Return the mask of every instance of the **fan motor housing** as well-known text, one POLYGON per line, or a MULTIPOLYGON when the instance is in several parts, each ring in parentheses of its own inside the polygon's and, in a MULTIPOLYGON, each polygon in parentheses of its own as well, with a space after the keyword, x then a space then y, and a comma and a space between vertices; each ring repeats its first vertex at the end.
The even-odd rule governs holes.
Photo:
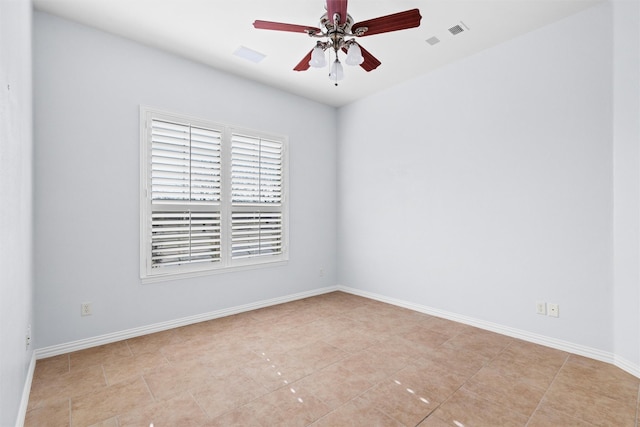
POLYGON ((350 35, 351 30, 353 23, 353 18, 348 13, 344 23, 337 25, 334 23, 340 19, 330 19, 327 12, 320 17, 320 23, 322 27, 326 28, 326 35, 331 41, 332 46, 337 52, 344 44, 344 37, 350 35))

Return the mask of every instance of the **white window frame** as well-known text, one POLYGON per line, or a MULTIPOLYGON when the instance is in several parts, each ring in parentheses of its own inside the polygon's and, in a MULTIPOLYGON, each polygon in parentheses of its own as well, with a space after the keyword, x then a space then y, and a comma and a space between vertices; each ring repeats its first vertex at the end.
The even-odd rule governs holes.
MULTIPOLYGON (((288 141, 287 137, 169 112, 142 105, 140 105, 140 161, 140 275, 142 283, 146 283, 192 277, 285 264, 288 260, 288 141), (152 124, 154 120, 192 127, 219 131, 221 136, 220 167, 220 192, 219 201, 212 200, 198 201, 180 201, 170 200, 153 202, 151 180, 152 156, 152 124), (152 266, 152 214, 159 211, 192 212, 220 212, 220 256, 218 261, 175 265, 152 266), (281 174, 279 183, 281 190, 279 202, 262 203, 232 203, 232 140, 235 134, 261 141, 259 146, 273 142, 281 149, 281 174), (263 217, 280 219, 281 224, 275 223, 276 231, 279 224, 281 228, 280 238, 272 246, 280 249, 280 253, 270 254, 268 250, 261 251, 261 255, 238 258, 232 257, 232 245, 237 249, 238 244, 232 242, 232 215, 246 215, 251 212, 262 212, 263 217)), ((264 220, 257 222, 246 221, 249 227, 256 227, 260 230, 272 226, 273 220, 264 227, 264 220)), ((269 241, 264 238, 258 238, 259 241, 269 241)))

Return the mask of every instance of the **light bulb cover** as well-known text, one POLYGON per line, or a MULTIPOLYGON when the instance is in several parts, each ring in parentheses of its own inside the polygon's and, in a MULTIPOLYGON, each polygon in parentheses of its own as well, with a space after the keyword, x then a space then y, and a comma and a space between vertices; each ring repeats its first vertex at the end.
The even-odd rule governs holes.
POLYGON ((321 68, 327 65, 326 59, 323 48, 318 45, 312 50, 311 59, 309 62, 309 66, 316 68, 321 68))
POLYGON ((357 43, 353 42, 349 46, 347 53, 347 56, 345 61, 347 65, 353 66, 362 64, 364 61, 360 47, 357 43))
POLYGON ((330 79, 334 81, 339 81, 343 79, 344 77, 344 72, 343 67, 339 60, 337 59, 333 62, 329 76, 330 79))

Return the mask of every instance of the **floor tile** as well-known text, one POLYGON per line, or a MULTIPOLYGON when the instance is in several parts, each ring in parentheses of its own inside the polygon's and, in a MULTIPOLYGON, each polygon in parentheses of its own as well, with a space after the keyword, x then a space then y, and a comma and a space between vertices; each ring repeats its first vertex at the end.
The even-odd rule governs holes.
POLYGON ((351 355, 340 361, 340 365, 353 373, 362 377, 372 383, 377 383, 386 379, 403 368, 407 366, 410 360, 406 358, 395 358, 391 355, 382 351, 376 345, 376 348, 371 347, 357 353, 351 355))
POLYGON ((431 329, 443 335, 445 335, 451 338, 466 332, 472 332, 476 329, 464 324, 437 317, 431 317, 424 321, 419 324, 427 329, 431 329))
POLYGON ((547 427, 551 426, 574 427, 592 427, 596 425, 570 416, 566 414, 549 409, 550 408, 541 407, 534 413, 526 427, 547 427))
POLYGON ((366 392, 357 399, 366 403, 367 406, 375 408, 406 426, 415 426, 430 414, 433 410, 437 408, 439 402, 429 400, 420 393, 399 382, 388 381, 380 383, 366 392))
POLYGON ((201 388, 191 392, 198 404, 206 413, 210 418, 214 418, 239 407, 252 400, 266 394, 269 391, 263 387, 248 376, 239 371, 236 375, 230 375, 226 377, 217 377, 209 379, 201 388))
POLYGON ((411 393, 421 400, 426 400, 426 403, 438 405, 442 403, 452 395, 465 383, 466 377, 447 370, 435 364, 419 363, 412 363, 389 378, 386 382, 411 393))
POLYGON ((207 422, 208 418, 204 411, 200 408, 193 397, 190 394, 186 393, 162 402, 154 402, 148 405, 136 408, 131 411, 118 416, 118 427, 129 427, 148 426, 152 423, 154 427, 172 427, 176 426, 185 427, 197 427, 207 422))
POLYGON ((51 401, 47 404, 31 410, 27 411, 24 426, 27 427, 55 426, 60 427, 70 426, 70 398, 65 398, 54 401, 51 401))
POLYGON ((546 388, 538 388, 524 381, 520 381, 517 377, 503 376, 497 371, 486 366, 464 384, 463 389, 482 397, 483 399, 509 407, 513 411, 521 414, 530 417, 544 395, 546 388))
POLYGON ((354 327, 356 328, 342 329, 335 329, 342 332, 336 333, 326 337, 323 340, 327 343, 347 353, 356 353, 379 343, 375 335, 370 333, 364 328, 354 327))
POLYGON ((62 398, 73 398, 98 391, 107 387, 103 369, 101 365, 95 365, 88 368, 74 371, 57 377, 45 380, 33 380, 30 396, 30 407, 37 408, 51 400, 58 400, 62 398))
POLYGON ((508 346, 512 339, 508 337, 487 331, 483 331, 479 329, 465 331, 455 336, 442 345, 451 348, 473 352, 483 356, 488 361, 494 358, 508 346))
POLYGON ((117 417, 111 417, 111 418, 101 421, 100 421, 89 426, 90 427, 119 427, 117 417))
POLYGON ((282 425, 293 426, 306 426, 329 412, 330 408, 302 384, 295 384, 277 390, 261 397, 254 402, 254 405, 262 407, 261 412, 264 425, 278 426, 282 425))
POLYGON ((638 389, 640 385, 640 379, 636 378, 624 371, 612 365, 575 355, 571 355, 563 366, 558 375, 556 382, 564 384, 570 387, 578 387, 588 392, 624 402, 628 404, 636 404, 638 396, 638 389))
POLYGON ((423 364, 429 366, 436 365, 449 372, 468 378, 472 376, 488 363, 487 358, 481 354, 471 351, 458 349, 451 347, 442 346, 424 353, 412 363, 417 364, 423 364))
POLYGON ((107 361, 116 361, 120 359, 132 356, 131 350, 130 350, 125 341, 120 341, 87 349, 69 353, 70 361, 70 368, 71 372, 82 369, 99 365, 107 361))
POLYGON ((306 375, 310 374, 318 370, 330 365, 347 357, 347 353, 322 341, 318 341, 304 347, 298 348, 284 353, 283 358, 283 363, 303 369, 306 375))
POLYGON ((325 325, 320 322, 313 322, 289 329, 278 338, 278 342, 284 351, 293 350, 311 345, 329 335, 331 331, 327 329, 325 325))
MULTIPOLYGON (((455 424, 450 422, 446 422, 435 416, 435 415, 432 414, 429 416, 416 427, 459 427, 455 424)), ((550 427, 552 426, 547 426, 550 427)))
POLYGON ((164 346, 178 343, 184 341, 174 329, 163 331, 133 338, 126 340, 127 344, 134 355, 137 355, 145 353, 154 353, 159 351, 164 346))
POLYGON ((401 334, 400 337, 410 341, 415 348, 417 350, 422 353, 428 352, 439 347, 451 338, 451 337, 445 334, 442 334, 435 330, 427 328, 421 325, 414 325, 401 334))
POLYGON ((334 409, 365 392, 374 385, 365 378, 366 377, 355 374, 343 367, 341 367, 339 362, 314 373, 292 384, 294 388, 299 386, 318 398, 327 405, 330 409, 334 409))
POLYGON ((158 352, 154 353, 143 353, 113 361, 108 361, 104 363, 103 368, 108 385, 112 385, 116 383, 128 380, 163 367, 168 367, 169 363, 163 355, 158 352))
POLYGON ((542 402, 544 408, 564 413, 572 417, 599 425, 626 427, 635 427, 636 415, 636 402, 623 401, 610 398, 596 391, 591 391, 584 388, 584 382, 580 381, 578 385, 572 384, 568 381, 554 381, 548 390, 542 402))
POLYGON ((215 352, 216 343, 210 336, 206 335, 202 337, 193 337, 184 341, 181 341, 165 345, 160 349, 160 353, 164 355, 170 363, 180 363, 191 360, 195 358, 199 358, 206 354, 215 352))
POLYGON ((558 373, 568 357, 566 353, 556 350, 549 349, 545 350, 539 350, 547 348, 530 344, 525 346, 521 343, 512 343, 483 369, 486 371, 491 371, 503 377, 538 388, 547 389, 558 373))
POLYGON ((188 391, 198 389, 206 386, 212 378, 205 373, 198 371, 191 371, 172 366, 167 366, 145 373, 143 376, 148 387, 155 400, 161 401, 166 400, 188 391))
POLYGON ((243 365, 240 370, 259 384, 268 390, 272 391, 290 384, 308 375, 307 371, 303 361, 288 358, 286 354, 282 353, 276 354, 263 353, 259 354, 250 362, 243 365))
POLYGON ((459 390, 436 410, 432 415, 452 425, 458 426, 489 427, 494 427, 498 426, 509 427, 513 426, 521 427, 525 426, 529 417, 515 412, 508 406, 488 401, 469 391, 465 390, 459 390))
POLYGON ((66 374, 70 372, 69 359, 69 355, 67 354, 60 355, 38 360, 34 372, 33 380, 45 380, 54 379, 59 376, 66 374))
POLYGON ((108 419, 123 413, 129 412, 138 406, 143 406, 152 403, 153 399, 142 377, 138 377, 130 381, 119 383, 94 393, 87 394, 71 399, 71 418, 73 427, 82 427, 91 425, 108 419))
POLYGON ((254 427, 263 427, 261 420, 265 419, 249 405, 244 405, 235 409, 234 409, 219 416, 210 421, 204 423, 201 427, 227 427, 231 426, 254 427))
POLYGON ((402 424, 375 408, 371 408, 366 402, 354 401, 350 402, 338 408, 312 424, 313 427, 403 427, 402 424))

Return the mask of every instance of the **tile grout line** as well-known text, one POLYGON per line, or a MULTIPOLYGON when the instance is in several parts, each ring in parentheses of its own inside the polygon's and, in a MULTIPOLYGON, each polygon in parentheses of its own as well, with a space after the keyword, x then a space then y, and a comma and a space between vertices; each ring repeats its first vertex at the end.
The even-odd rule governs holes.
POLYGON ((102 372, 105 383, 107 387, 110 387, 111 384, 109 382, 107 378, 107 377, 103 362, 100 365, 102 372))
POLYGON ((531 421, 531 420, 535 414, 539 409, 547 394, 553 385, 557 378, 560 373, 568 361, 571 354, 567 354, 563 363, 554 376, 552 380, 549 384, 543 395, 540 399, 537 406, 536 407, 529 417, 529 418, 525 427, 527 427, 531 421))
POLYGON ((187 393, 194 401, 198 407, 205 415, 208 421, 215 419, 214 417, 211 417, 209 413, 202 407, 200 403, 195 397, 192 390, 188 390, 187 393))

